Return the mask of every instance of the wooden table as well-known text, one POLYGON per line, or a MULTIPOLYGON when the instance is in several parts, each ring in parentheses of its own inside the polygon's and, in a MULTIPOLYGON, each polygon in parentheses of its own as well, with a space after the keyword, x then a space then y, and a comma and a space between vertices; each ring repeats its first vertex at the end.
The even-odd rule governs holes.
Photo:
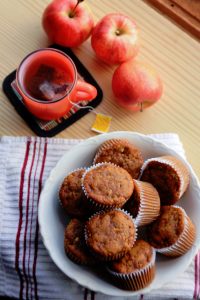
MULTIPOLYGON (((111 88, 111 80, 114 67, 110 67, 99 62, 91 48, 90 39, 74 51, 84 63, 96 79, 104 91, 104 97, 102 103, 98 107, 96 111, 113 116, 111 131, 122 130, 131 130, 146 134, 164 132, 174 132, 178 133, 184 145, 188 159, 199 177, 200 177, 200 95, 200 44, 171 21, 161 15, 141 0, 104 0, 98 1, 86 0, 94 13, 96 21, 109 12, 121 12, 135 19, 141 30, 142 47, 138 57, 151 63, 159 71, 165 86, 163 98, 157 104, 141 113, 132 113, 122 109, 115 103, 111 88)), ((34 50, 48 45, 48 40, 41 26, 41 18, 44 8, 51 1, 45 0, 0 0, 0 75, 2 81, 6 75, 16 68, 25 55, 34 50)), ((14 109, 1 91, 0 122, 0 135, 34 135, 14 109)), ((69 138, 86 138, 96 134, 90 129, 95 117, 91 112, 56 137, 69 138)))

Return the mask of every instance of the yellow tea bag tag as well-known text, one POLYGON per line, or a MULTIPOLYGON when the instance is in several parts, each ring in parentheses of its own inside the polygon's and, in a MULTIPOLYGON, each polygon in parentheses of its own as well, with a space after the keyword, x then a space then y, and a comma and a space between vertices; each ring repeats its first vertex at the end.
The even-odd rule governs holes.
POLYGON ((98 113, 96 113, 96 117, 91 129, 92 130, 99 133, 105 133, 109 131, 110 126, 112 117, 110 116, 98 113))
POLYGON ((72 107, 77 107, 79 109, 90 109, 88 110, 96 115, 96 116, 95 120, 91 129, 92 130, 99 133, 105 133, 109 131, 111 121, 112 117, 110 116, 99 113, 97 113, 93 107, 88 105, 83 107, 82 107, 78 104, 71 101, 68 101, 74 106, 72 107))

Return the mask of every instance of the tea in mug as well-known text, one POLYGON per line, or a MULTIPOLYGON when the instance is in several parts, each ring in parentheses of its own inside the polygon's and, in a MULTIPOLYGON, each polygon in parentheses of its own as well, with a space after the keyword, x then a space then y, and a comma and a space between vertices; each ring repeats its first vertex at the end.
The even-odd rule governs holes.
POLYGON ((76 66, 70 57, 62 51, 51 48, 44 48, 35 51, 29 54, 23 59, 18 68, 16 74, 16 80, 18 92, 22 96, 23 102, 29 111, 31 113, 38 118, 44 120, 55 120, 65 115, 72 108, 75 103, 86 101, 90 101, 97 96, 97 91, 94 86, 84 81, 77 78, 78 76, 76 66))
POLYGON ((24 78, 24 88, 27 94, 28 94, 33 98, 38 100, 47 101, 55 101, 62 98, 71 90, 73 83, 74 78, 70 73, 69 69, 66 70, 57 60, 55 64, 51 61, 44 61, 44 59, 41 61, 37 60, 32 62, 27 68, 24 78))

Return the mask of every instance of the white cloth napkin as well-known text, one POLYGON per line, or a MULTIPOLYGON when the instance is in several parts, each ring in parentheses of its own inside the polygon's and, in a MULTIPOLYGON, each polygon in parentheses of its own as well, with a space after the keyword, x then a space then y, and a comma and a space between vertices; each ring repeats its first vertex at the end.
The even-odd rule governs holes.
MULTIPOLYGON (((85 288, 80 286, 59 271, 52 261, 43 245, 40 234, 37 219, 37 213, 39 197, 42 187, 51 170, 64 153, 81 140, 49 139, 34 137, 2 137, 0 140, 0 294, 22 299, 67 300, 107 300, 118 299, 123 300, 131 298, 126 297, 114 297, 108 296, 98 293, 92 292, 85 288)), ((162 289, 152 291, 151 293, 134 297, 130 299, 189 299, 198 298, 199 294, 200 286, 199 253, 197 255, 188 269, 176 279, 162 287, 162 289)), ((177 134, 157 134, 152 136, 168 145, 184 156, 184 150, 177 134)))

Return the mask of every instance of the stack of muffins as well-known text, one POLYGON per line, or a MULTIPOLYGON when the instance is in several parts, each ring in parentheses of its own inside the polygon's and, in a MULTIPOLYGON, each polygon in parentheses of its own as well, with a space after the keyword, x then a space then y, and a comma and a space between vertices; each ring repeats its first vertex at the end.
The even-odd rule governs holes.
POLYGON ((113 283, 122 289, 137 290, 144 288, 151 283, 155 275, 156 252, 166 256, 177 257, 187 252, 193 244, 195 239, 195 227, 183 208, 175 205, 187 189, 189 182, 189 173, 185 164, 174 156, 162 156, 144 161, 140 150, 127 140, 123 139, 112 139, 103 143, 97 151, 93 161, 93 165, 88 168, 81 168, 73 171, 64 178, 59 190, 59 199, 62 206, 70 217, 72 218, 65 230, 64 245, 67 256, 76 263, 95 267, 98 263, 103 264, 113 283), (138 234, 138 227, 145 229, 145 235, 138 234))

